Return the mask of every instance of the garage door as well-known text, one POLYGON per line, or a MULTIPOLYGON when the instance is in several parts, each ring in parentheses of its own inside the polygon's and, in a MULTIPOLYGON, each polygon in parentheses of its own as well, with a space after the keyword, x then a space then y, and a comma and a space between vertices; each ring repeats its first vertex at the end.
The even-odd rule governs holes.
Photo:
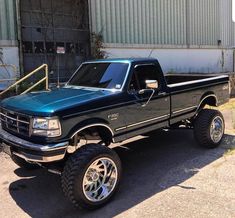
POLYGON ((60 81, 66 81, 71 75, 81 62, 88 58, 90 49, 90 45, 89 38, 90 38, 89 27, 88 3, 87 0, 21 0, 20 3, 22 34, 22 43, 23 57, 24 71, 29 72, 44 63, 49 64, 50 76, 50 82, 56 82, 57 78, 58 68, 59 67, 60 81), (60 52, 64 50, 65 54, 57 54, 57 48, 60 47, 60 52))

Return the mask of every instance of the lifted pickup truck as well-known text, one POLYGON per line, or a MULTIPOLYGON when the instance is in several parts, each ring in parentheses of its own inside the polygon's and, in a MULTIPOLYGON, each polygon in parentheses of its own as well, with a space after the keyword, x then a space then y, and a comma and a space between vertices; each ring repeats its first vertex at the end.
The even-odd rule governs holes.
POLYGON ((22 167, 33 168, 39 165, 60 173, 64 194, 77 206, 90 209, 97 208, 108 202, 115 192, 120 182, 121 170, 121 163, 117 154, 108 146, 112 143, 117 143, 138 135, 147 133, 158 129, 183 127, 193 129, 196 141, 202 146, 208 148, 216 148, 220 143, 224 133, 225 126, 222 114, 218 110, 205 109, 205 105, 216 106, 223 104, 229 100, 229 89, 228 76, 206 76, 164 75, 157 59, 108 59, 87 62, 83 63, 74 74, 65 86, 48 91, 34 92, 6 99, 1 102, 1 125, 0 134, 3 150, 10 155, 13 161, 22 167))

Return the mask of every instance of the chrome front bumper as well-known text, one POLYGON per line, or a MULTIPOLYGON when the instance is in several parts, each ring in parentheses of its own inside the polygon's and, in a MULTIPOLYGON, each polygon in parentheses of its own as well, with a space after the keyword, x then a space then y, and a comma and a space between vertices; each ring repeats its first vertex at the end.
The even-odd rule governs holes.
POLYGON ((67 148, 69 144, 66 142, 55 144, 48 144, 44 145, 40 144, 36 144, 22 139, 11 134, 2 129, 1 124, 0 125, 0 135, 1 145, 3 149, 3 151, 10 151, 5 153, 12 154, 24 159, 25 160, 29 162, 33 162, 44 163, 57 161, 62 160, 65 156, 67 148))

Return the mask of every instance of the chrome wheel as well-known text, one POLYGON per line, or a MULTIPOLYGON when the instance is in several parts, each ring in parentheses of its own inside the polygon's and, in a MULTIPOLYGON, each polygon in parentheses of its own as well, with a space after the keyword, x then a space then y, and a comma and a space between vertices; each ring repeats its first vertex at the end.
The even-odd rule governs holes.
POLYGON ((85 173, 82 186, 84 195, 88 200, 93 202, 97 202, 101 201, 105 199, 111 194, 115 187, 117 182, 118 176, 117 166, 115 164, 111 159, 107 158, 100 158, 96 160, 88 167, 88 168, 85 173))
POLYGON ((218 143, 222 138, 224 133, 224 123, 223 119, 219 116, 218 116, 214 118, 211 124, 210 131, 210 136, 212 140, 214 143, 218 143))

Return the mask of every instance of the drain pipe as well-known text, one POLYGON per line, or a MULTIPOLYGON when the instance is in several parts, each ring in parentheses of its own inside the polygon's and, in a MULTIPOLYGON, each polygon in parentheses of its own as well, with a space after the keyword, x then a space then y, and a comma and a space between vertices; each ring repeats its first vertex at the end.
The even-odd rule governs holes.
POLYGON ((17 35, 18 41, 19 57, 19 62, 20 70, 19 68, 20 75, 17 75, 18 78, 20 78, 20 77, 23 73, 24 72, 23 57, 22 40, 22 35, 21 26, 22 22, 21 24, 20 6, 20 0, 16 0, 15 7, 16 5, 16 12, 17 28, 17 35))
POLYGON ((233 48, 233 73, 235 73, 235 48, 233 48))

